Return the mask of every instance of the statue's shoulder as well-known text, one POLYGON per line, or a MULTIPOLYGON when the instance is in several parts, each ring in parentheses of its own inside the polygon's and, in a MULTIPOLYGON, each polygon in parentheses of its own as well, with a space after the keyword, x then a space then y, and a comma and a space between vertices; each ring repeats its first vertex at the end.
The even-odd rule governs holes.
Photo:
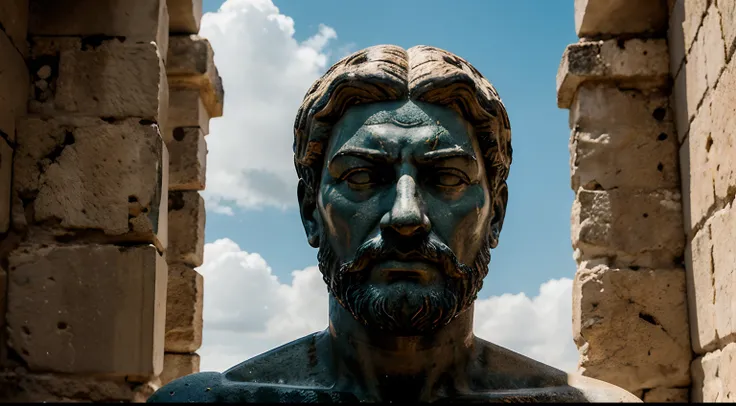
POLYGON ((325 334, 321 332, 308 335, 237 364, 223 373, 213 372, 204 372, 188 375, 173 381, 162 387, 148 399, 148 403, 179 402, 204 402, 272 403, 287 402, 332 402, 342 399, 354 399, 348 394, 331 391, 334 381, 328 370, 325 358, 329 349, 319 343, 324 343, 325 334))
POLYGON ((589 402, 596 403, 604 402, 607 403, 642 403, 642 400, 624 389, 606 382, 592 378, 576 374, 568 374, 568 384, 580 391, 589 402))
POLYGON ((477 347, 481 352, 479 358, 486 367, 485 373, 479 375, 477 380, 488 390, 488 396, 510 400, 532 402, 610 402, 614 403, 625 402, 641 402, 641 400, 627 391, 614 385, 595 379, 576 374, 570 374, 510 350, 491 343, 481 339, 477 339, 477 347))
POLYGON ((216 372, 201 372, 182 377, 174 380, 163 386, 147 399, 147 403, 175 403, 186 402, 209 403, 218 401, 218 395, 221 391, 223 384, 223 374, 216 372))

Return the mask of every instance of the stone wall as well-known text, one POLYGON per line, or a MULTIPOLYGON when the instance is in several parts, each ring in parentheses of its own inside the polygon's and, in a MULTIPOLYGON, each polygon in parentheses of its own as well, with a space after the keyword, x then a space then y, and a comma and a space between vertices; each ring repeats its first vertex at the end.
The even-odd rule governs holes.
POLYGON ((718 402, 736 402, 736 208, 733 203, 736 192, 736 60, 733 56, 736 48, 736 0, 680 0, 674 3, 670 18, 670 64, 674 79, 674 97, 677 112, 676 119, 680 144, 680 159, 683 194, 689 198, 684 201, 684 224, 687 241, 686 260, 692 348, 696 356, 691 366, 693 379, 692 396, 694 401, 718 402))
POLYGON ((0 165, 0 399, 20 401, 142 401, 159 386, 179 376, 197 371, 202 333, 202 277, 192 268, 201 265, 204 237, 204 205, 198 192, 205 187, 206 136, 209 118, 222 115, 223 90, 208 42, 196 36, 202 11, 202 0, 13 0, 0 5, 0 165))
POLYGON ((736 401, 736 223, 736 210, 731 210, 736 190, 736 62, 731 58, 736 44, 736 0, 575 0, 575 29, 581 41, 566 48, 557 76, 558 107, 570 109, 571 186, 577 195, 572 209, 572 242, 578 267, 574 283, 573 332, 581 355, 579 365, 583 373, 621 386, 647 401, 736 401))

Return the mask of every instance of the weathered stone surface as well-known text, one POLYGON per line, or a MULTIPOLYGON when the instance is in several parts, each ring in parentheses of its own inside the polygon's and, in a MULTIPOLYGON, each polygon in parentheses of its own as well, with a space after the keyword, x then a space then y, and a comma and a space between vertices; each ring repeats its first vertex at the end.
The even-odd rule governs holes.
MULTIPOLYGON (((25 114, 30 81, 26 65, 22 56, 14 46, 4 32, 0 31, 0 65, 0 109, 0 137, 11 140, 15 140, 15 122, 16 118, 25 114)), ((3 8, 4 6, 0 6, 0 15, 2 15, 3 8)))
POLYGON ((579 255, 585 259, 602 258, 615 258, 615 266, 634 266, 656 268, 669 268, 679 263, 685 243, 682 226, 681 197, 679 191, 662 190, 657 192, 643 193, 628 190, 590 191, 580 189, 572 208, 572 240, 574 249, 579 250, 579 255))
POLYGON ((154 42, 158 45, 162 57, 166 56, 169 28, 169 13, 167 9, 166 0, 76 0, 72 2, 55 0, 32 0, 30 4, 29 20, 28 25, 29 34, 33 36, 94 36, 125 37, 126 41, 147 43, 154 42))
POLYGON ((710 224, 706 224, 694 237, 685 250, 685 261, 687 273, 687 283, 692 347, 694 352, 701 354, 716 348, 718 340, 716 333, 714 299, 715 295, 713 265, 713 243, 711 236, 710 224))
POLYGON ((44 374, 33 374, 17 371, 0 371, 0 398, 5 402, 19 403, 26 402, 143 402, 162 385, 158 379, 144 383, 127 382, 123 379, 115 380, 108 380, 85 376, 79 376, 44 374))
POLYGON ((654 388, 645 392, 643 396, 643 401, 647 403, 657 403, 661 402, 674 403, 689 403, 689 388, 654 388))
POLYGON ((698 403, 703 402, 732 402, 736 401, 736 343, 732 343, 719 350, 714 351, 694 360, 692 364, 692 374, 693 378, 692 393, 692 402, 698 403))
POLYGON ((153 246, 122 247, 109 245, 86 245, 82 246, 48 247, 26 246, 13 251, 9 258, 8 304, 7 321, 10 345, 27 364, 31 371, 127 376, 128 380, 144 382, 160 373, 163 366, 163 356, 167 267, 165 261, 153 246))
POLYGON ((19 122, 18 136, 14 165, 13 186, 19 204, 14 205, 13 210, 26 210, 25 215, 13 215, 14 227, 22 229, 27 225, 18 222, 30 222, 54 227, 59 226, 71 233, 93 228, 108 237, 117 236, 110 241, 135 241, 155 244, 162 252, 166 245, 167 197, 168 157, 157 127, 144 120, 130 119, 107 122, 96 118, 74 117, 41 118, 28 117, 19 122))
POLYGON ((181 263, 194 267, 202 266, 204 245, 205 213, 204 201, 197 191, 170 191, 169 196, 169 244, 167 252, 167 261, 171 264, 181 263))
POLYGON ((170 25, 169 32, 179 34, 194 34, 198 33, 203 10, 202 0, 168 0, 170 20, 170 25))
POLYGON ((199 127, 206 136, 209 132, 209 124, 210 116, 208 111, 202 100, 199 89, 188 88, 172 88, 170 93, 169 106, 169 111, 167 125, 167 133, 164 138, 167 143, 171 141, 173 137, 173 129, 180 127, 199 127))
POLYGON ((668 103, 668 96, 661 92, 649 94, 634 90, 620 90, 614 86, 602 86, 594 84, 584 84, 579 88, 570 112, 571 126, 573 130, 571 139, 572 189, 577 190, 580 186, 587 189, 606 190, 617 188, 632 188, 642 190, 671 189, 679 187, 679 177, 677 157, 677 140, 668 103))
POLYGON ((706 216, 715 204, 715 190, 714 183, 717 172, 716 168, 715 157, 718 152, 713 146, 714 142, 711 129, 713 125, 711 117, 711 106, 710 97, 704 102, 692 123, 687 137, 680 148, 680 168, 683 194, 688 197, 683 201, 684 224, 686 233, 690 236, 694 227, 703 222, 706 216))
POLYGON ((710 6, 703 20, 703 24, 697 36, 703 35, 704 41, 704 47, 707 83, 709 88, 715 88, 716 82, 725 66, 726 62, 726 50, 722 34, 721 17, 715 2, 711 2, 710 6))
POLYGON ((736 194, 736 148, 736 99, 736 58, 732 58, 721 76, 711 99, 711 128, 713 143, 712 150, 714 154, 713 163, 716 169, 715 182, 715 192, 716 198, 730 201, 736 194))
POLYGON ((167 143, 167 147, 170 157, 170 165, 169 190, 204 190, 206 182, 206 167, 207 147, 204 135, 199 127, 181 127, 173 129, 173 135, 172 140, 167 143))
POLYGON ((569 108, 573 100, 578 87, 587 80, 608 81, 616 82, 620 86, 642 88, 649 88, 666 87, 669 77, 669 56, 666 40, 660 39, 643 40, 639 39, 632 39, 624 41, 613 40, 582 42, 568 45, 564 53, 557 74, 557 92, 558 108, 569 108))
POLYGON ((691 358, 685 280, 685 272, 681 269, 640 270, 612 269, 606 266, 583 262, 576 275, 573 287, 573 336, 581 352, 580 364, 584 375, 610 382, 632 392, 655 387, 689 386, 690 382, 689 367, 691 358))
POLYGON ((715 5, 711 5, 703 21, 703 26, 698 32, 687 56, 684 66, 676 76, 673 91, 675 95, 677 114, 677 127, 682 139, 687 134, 690 124, 695 116, 700 113, 705 103, 704 98, 708 89, 714 88, 725 66, 725 48, 721 32, 721 25, 719 13, 715 5))
POLYGON ((699 28, 707 11, 709 0, 677 0, 671 15, 676 15, 679 17, 674 24, 680 24, 682 28, 682 40, 686 53, 690 50, 699 28))
POLYGON ((705 41, 704 36, 698 36, 693 44, 690 52, 686 58, 685 67, 680 71, 680 75, 685 75, 682 81, 675 80, 675 93, 679 97, 684 94, 686 107, 686 119, 690 123, 697 112, 704 95, 708 87, 706 58, 705 49, 705 41), (685 90, 681 91, 679 87, 685 85, 685 90))
MULTIPOLYGON (((28 51, 28 45, 26 39, 28 24, 28 11, 29 5, 27 0, 0 1, 0 27, 0 31, 4 31, 21 54, 25 56, 28 51)), ((0 55, 8 55, 4 49, 0 49, 0 55)))
POLYGON ((200 348, 202 341, 202 335, 203 319, 202 315, 203 307, 203 278, 197 271, 184 264, 170 264, 166 307, 166 325, 165 352, 186 353, 193 352, 200 348))
POLYGON ((135 117, 166 123, 168 92, 168 83, 163 62, 154 43, 136 43, 115 39, 95 41, 89 38, 47 37, 34 37, 29 65, 36 74, 32 79, 36 85, 29 107, 29 112, 50 115, 78 115, 120 118, 135 117), (50 72, 47 78, 38 72, 50 72))
POLYGON ((11 183, 13 155, 13 151, 6 141, 6 140, 0 137, 0 233, 4 233, 8 231, 10 222, 11 183))
POLYGON ((736 0, 718 0, 718 7, 721 15, 721 19, 726 48, 727 48, 728 58, 732 56, 736 50, 736 0))
POLYGON ((202 100, 211 118, 222 116, 224 93, 222 81, 214 62, 214 52, 210 44, 206 39, 193 35, 184 35, 180 36, 172 36, 167 63, 167 72, 170 88, 199 88, 202 100))
POLYGON ((731 204, 713 214, 711 222, 711 233, 713 244, 712 256, 713 260, 713 275, 715 287, 714 303, 715 307, 715 322, 717 334, 722 342, 736 342, 736 208, 731 204))
POLYGON ((576 32, 579 37, 592 37, 609 36, 623 34, 658 33, 663 32, 667 27, 667 8, 665 0, 650 0, 639 4, 635 7, 631 6, 630 0, 575 0, 575 22, 576 32))
POLYGON ((164 359, 164 368, 160 378, 162 385, 164 385, 173 380, 193 373, 199 372, 200 366, 200 358, 198 354, 188 354, 166 353, 164 359))

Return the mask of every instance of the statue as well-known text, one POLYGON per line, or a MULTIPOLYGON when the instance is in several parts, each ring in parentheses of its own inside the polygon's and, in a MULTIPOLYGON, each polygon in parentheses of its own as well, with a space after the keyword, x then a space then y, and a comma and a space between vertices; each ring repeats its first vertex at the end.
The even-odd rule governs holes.
POLYGON ((390 401, 394 402, 475 401, 640 401, 625 390, 590 378, 568 374, 473 336, 473 304, 488 270, 491 249, 498 244, 508 197, 506 181, 511 161, 510 126, 506 110, 493 86, 468 62, 448 52, 426 45, 407 49, 383 44, 360 51, 337 62, 309 89, 297 114, 294 131, 294 160, 299 179, 297 194, 304 228, 310 245, 318 249, 319 266, 329 290, 329 327, 324 331, 314 333, 252 358, 222 373, 202 372, 172 381, 156 392, 148 402, 323 402, 390 401))

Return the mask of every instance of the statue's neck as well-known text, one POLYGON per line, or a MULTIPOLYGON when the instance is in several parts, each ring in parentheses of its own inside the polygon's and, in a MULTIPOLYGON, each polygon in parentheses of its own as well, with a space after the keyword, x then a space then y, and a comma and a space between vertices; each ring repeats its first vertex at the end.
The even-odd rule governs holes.
POLYGON ((473 326, 473 307, 467 309, 447 325, 430 334, 419 336, 397 336, 368 328, 357 321, 330 294, 330 320, 329 329, 335 362, 335 371, 338 378, 338 386, 354 388, 360 387, 363 395, 372 400, 408 400, 431 401, 436 397, 438 392, 459 390, 464 384, 455 380, 464 375, 470 361, 474 343, 473 326))

